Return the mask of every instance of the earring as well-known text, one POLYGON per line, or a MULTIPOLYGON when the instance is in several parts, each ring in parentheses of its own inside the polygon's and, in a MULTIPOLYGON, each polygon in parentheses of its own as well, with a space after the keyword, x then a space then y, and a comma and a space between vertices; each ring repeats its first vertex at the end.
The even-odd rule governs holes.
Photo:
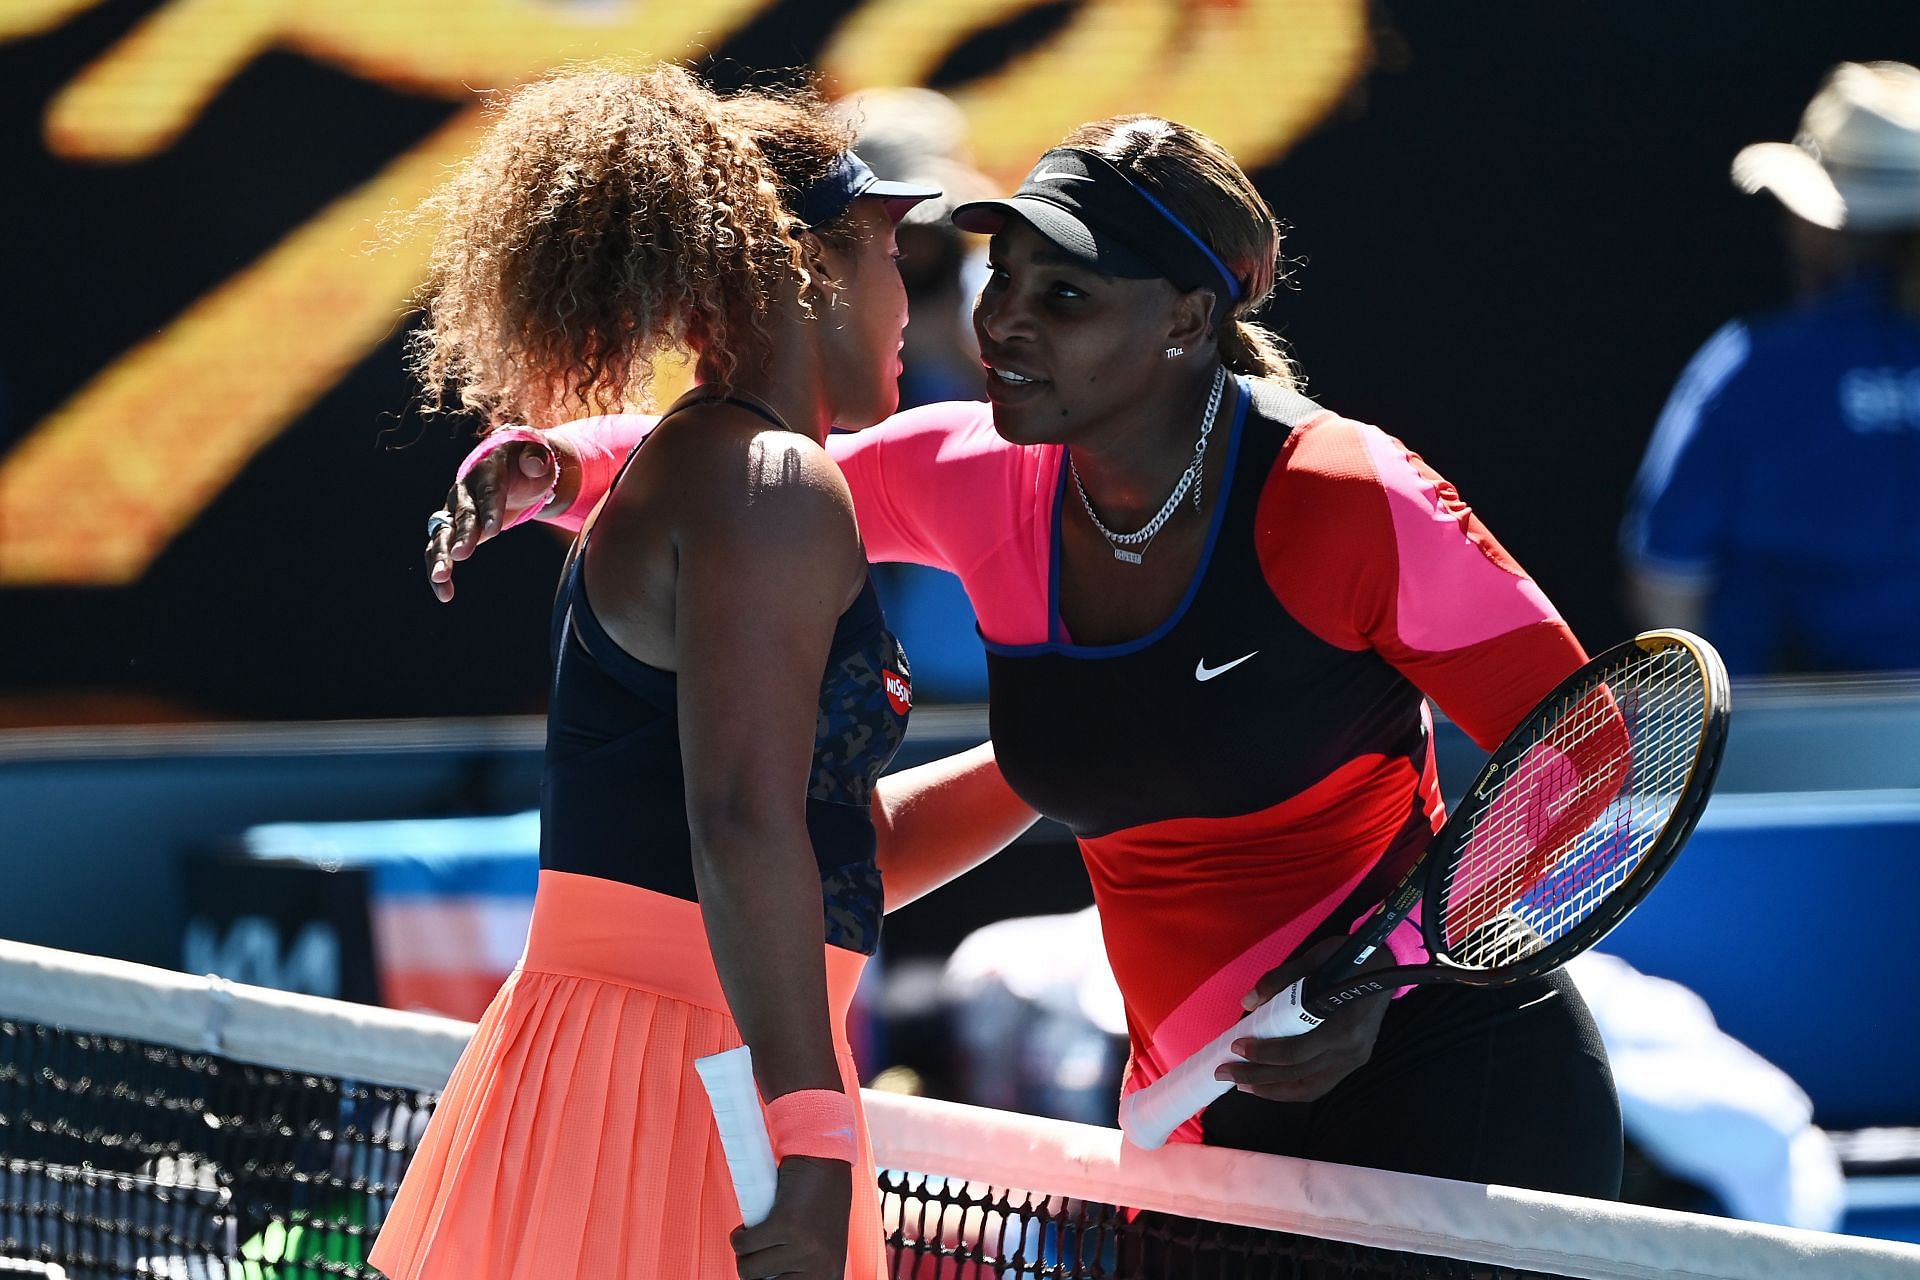
POLYGON ((1170 360, 1178 357, 1184 355, 1184 348, 1176 346, 1165 349, 1164 357, 1170 360))

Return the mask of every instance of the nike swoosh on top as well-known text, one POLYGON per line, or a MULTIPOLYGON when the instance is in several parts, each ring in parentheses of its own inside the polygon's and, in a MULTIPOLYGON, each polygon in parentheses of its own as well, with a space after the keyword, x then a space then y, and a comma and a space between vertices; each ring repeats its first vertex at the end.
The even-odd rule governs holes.
POLYGON ((1030 176, 1029 181, 1070 181, 1093 182, 1094 178, 1088 176, 1069 173, 1064 171, 1044 171, 1030 176))
POLYGON ((1197 681, 1203 682, 1208 681, 1255 657, 1259 651, 1253 651, 1246 655, 1216 667, 1209 668, 1203 658, 1197 662, 1194 676, 1197 681))

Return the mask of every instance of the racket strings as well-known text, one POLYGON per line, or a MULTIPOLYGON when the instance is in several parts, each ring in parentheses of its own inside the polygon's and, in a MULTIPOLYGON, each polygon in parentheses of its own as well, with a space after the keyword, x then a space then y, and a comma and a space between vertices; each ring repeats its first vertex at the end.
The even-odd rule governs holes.
POLYGON ((1600 672, 1593 682, 1536 714, 1534 741, 1475 790, 1487 802, 1475 819, 1442 886, 1438 924, 1452 960, 1488 969, 1520 960, 1543 949, 1594 914, 1632 874, 1667 824, 1693 770, 1706 725, 1705 677, 1690 652, 1678 645, 1634 653, 1600 672))
POLYGON ((1607 810, 1569 847, 1546 887, 1561 906, 1562 921, 1569 927, 1588 916, 1638 865, 1651 841, 1661 832, 1687 780, 1704 726, 1702 686, 1687 663, 1677 672, 1655 670, 1647 683, 1626 683, 1621 693, 1631 692, 1630 705, 1621 711, 1627 771, 1607 810))
POLYGON ((1616 702, 1604 684, 1561 701, 1540 718, 1548 730, 1498 773, 1493 787, 1481 786, 1492 801, 1478 816, 1450 881, 1445 916, 1448 940, 1454 944, 1503 912, 1548 870, 1563 852, 1555 846, 1573 836, 1589 812, 1598 812, 1618 789, 1625 743, 1616 702))
MULTIPOLYGON (((1675 792, 1690 768, 1699 734, 1698 701, 1684 680, 1675 680, 1643 658, 1623 672, 1608 672, 1609 699, 1564 700, 1547 740, 1561 751, 1595 731, 1597 715, 1614 724, 1616 743, 1635 743, 1634 774, 1624 779, 1598 759, 1581 760, 1581 786, 1556 806, 1561 812, 1580 804, 1592 805, 1602 788, 1620 792, 1625 802, 1595 806, 1594 821, 1536 870, 1510 856, 1500 859, 1505 875, 1479 878, 1493 902, 1478 902, 1468 919, 1511 907, 1530 908, 1535 940, 1516 944, 1511 930, 1500 932, 1501 945, 1485 954, 1494 963, 1513 956, 1515 947, 1538 949, 1587 916, 1629 875, 1671 811, 1675 792), (1652 734, 1648 725, 1671 725, 1679 717, 1678 733, 1652 734)), ((1529 845, 1542 839, 1538 805, 1508 810, 1505 831, 1498 822, 1487 825, 1487 837, 1523 838, 1529 845)), ((1489 838, 1484 847, 1497 849, 1497 839, 1489 838)))

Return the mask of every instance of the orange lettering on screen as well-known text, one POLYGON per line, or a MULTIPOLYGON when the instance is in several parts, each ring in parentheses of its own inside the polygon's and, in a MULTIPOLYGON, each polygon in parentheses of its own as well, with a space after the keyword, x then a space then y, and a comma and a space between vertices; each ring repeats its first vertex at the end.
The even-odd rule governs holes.
MULTIPOLYGON (((413 205, 472 144, 482 116, 469 109, 284 237, 257 262, 218 283, 150 340, 115 356, 0 459, 0 586, 121 584, 135 580, 256 455, 394 331, 423 266, 425 245, 401 239, 371 250, 382 214, 413 205), (85 505, 70 500, 79 484, 91 494, 85 505)), ((87 67, 48 104, 44 133, 50 152, 71 162, 129 162, 164 150, 217 101, 223 87, 261 53, 290 51, 400 91, 471 102, 475 89, 507 88, 568 60, 700 57, 772 6, 772 0, 701 0, 700 4, 609 0, 172 0, 87 67)), ((1159 112, 1210 132, 1252 169, 1277 157, 1316 124, 1367 65, 1366 0, 1086 0, 1058 33, 954 91, 970 120, 978 162, 1000 182, 1010 182, 1075 123, 1118 112, 1159 112)), ((922 82, 964 41, 1041 6, 1041 0, 870 0, 828 34, 821 61, 836 90, 922 82)), ((15 0, 0 10, 0 42, 27 40, 94 6, 99 0, 15 0)))

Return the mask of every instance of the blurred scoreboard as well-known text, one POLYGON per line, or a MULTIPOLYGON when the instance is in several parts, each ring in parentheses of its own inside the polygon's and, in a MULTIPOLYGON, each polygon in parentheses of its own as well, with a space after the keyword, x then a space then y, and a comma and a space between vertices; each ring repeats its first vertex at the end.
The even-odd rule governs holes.
MULTIPOLYGON (((0 587, 109 586, 134 582, 276 436, 295 423, 397 329, 426 247, 389 217, 416 204, 470 148, 484 123, 483 98, 571 61, 713 60, 717 78, 754 79, 756 50, 810 60, 833 94, 880 86, 931 84, 950 93, 969 121, 975 163, 995 181, 1009 185, 1073 125, 1129 111, 1165 114, 1212 133, 1252 170, 1281 156, 1350 90, 1370 61, 1367 0, 989 0, 778 3, 774 0, 315 0, 214 4, 169 0, 110 35, 47 97, 18 105, 40 115, 39 146, 63 170, 124 165, 119 197, 127 208, 179 207, 183 192, 150 187, 144 162, 165 153, 203 121, 235 109, 232 86, 265 56, 294 57, 388 93, 450 103, 445 121, 399 154, 371 153, 339 169, 332 199, 223 278, 205 279, 198 297, 133 347, 84 351, 85 373, 43 417, 16 424, 0 461, 0 587)), ((0 52, 32 49, 69 26, 90 33, 97 0, 12 0, 0 5, 0 52)), ((279 101, 281 144, 312 164, 298 141, 331 121, 295 91, 279 101)), ((233 193, 211 189, 184 194, 213 214, 233 193)), ((235 181, 257 181, 258 155, 234 155, 235 181)), ((115 287, 136 295, 143 282, 129 277, 115 287)), ((85 330, 60 339, 86 345, 85 330)))

